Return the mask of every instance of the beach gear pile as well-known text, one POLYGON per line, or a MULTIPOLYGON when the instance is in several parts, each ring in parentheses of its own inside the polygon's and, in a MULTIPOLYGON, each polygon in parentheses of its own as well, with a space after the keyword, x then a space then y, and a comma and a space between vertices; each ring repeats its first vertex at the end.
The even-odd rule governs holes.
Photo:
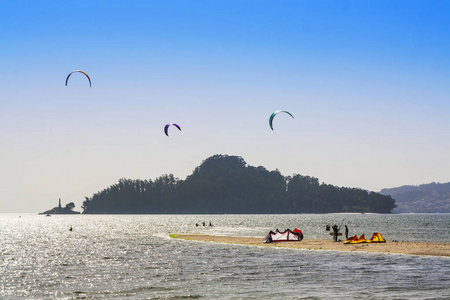
POLYGON ((348 244, 367 243, 380 243, 386 242, 385 240, 380 233, 375 232, 370 240, 366 239, 363 233, 358 239, 357 235, 350 237, 346 240, 345 239, 344 244, 348 244))
POLYGON ((304 238, 303 237, 302 231, 296 228, 294 231, 287 229, 284 232, 280 232, 277 228, 275 232, 271 231, 267 234, 263 241, 264 243, 268 243, 286 241, 300 241, 304 238))

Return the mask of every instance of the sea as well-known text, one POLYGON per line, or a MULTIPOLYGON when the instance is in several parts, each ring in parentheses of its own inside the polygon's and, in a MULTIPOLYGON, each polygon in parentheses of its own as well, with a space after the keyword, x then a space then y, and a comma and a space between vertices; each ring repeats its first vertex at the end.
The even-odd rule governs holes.
POLYGON ((374 232, 379 232, 387 241, 450 242, 450 214, 317 214, 261 215, 54 215, 22 214, 0 214, 0 299, 294 299, 450 299, 450 257, 442 257, 393 254, 290 249, 181 240, 171 238, 169 234, 184 233, 257 237, 262 239, 270 230, 301 229, 306 239, 333 239, 325 229, 327 224, 348 225, 350 235, 364 235, 370 238, 374 232))

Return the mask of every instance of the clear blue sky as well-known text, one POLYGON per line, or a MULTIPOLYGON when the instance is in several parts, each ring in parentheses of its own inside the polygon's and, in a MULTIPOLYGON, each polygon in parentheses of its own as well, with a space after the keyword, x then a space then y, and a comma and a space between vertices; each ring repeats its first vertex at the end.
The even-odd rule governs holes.
POLYGON ((240 155, 251 165, 280 170, 283 175, 299 174, 313 176, 328 184, 378 191, 385 187, 450 181, 450 3, 446 1, 166 1, 8 1, 1 4, 0 17, 0 212, 39 212, 55 206, 60 197, 64 203, 74 202, 79 211, 84 198, 117 182, 119 178, 152 179, 169 172, 184 180, 205 158, 215 154, 240 155), (279 109, 291 112, 295 119, 279 115, 274 122, 274 131, 269 129, 268 118, 272 112, 279 109), (64 79, 72 70, 86 71, 92 79, 92 89, 82 74, 73 74, 66 88, 64 79), (165 123, 178 123, 183 131, 171 130, 169 138, 162 133, 165 123))

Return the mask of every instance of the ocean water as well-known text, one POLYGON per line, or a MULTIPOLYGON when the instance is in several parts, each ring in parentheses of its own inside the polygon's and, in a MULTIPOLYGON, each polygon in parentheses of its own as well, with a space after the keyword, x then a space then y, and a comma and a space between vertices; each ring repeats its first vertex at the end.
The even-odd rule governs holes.
POLYGON ((178 299, 182 298, 215 299, 350 299, 358 298, 373 299, 450 299, 450 258, 393 254, 355 253, 272 248, 178 240, 169 238, 170 233, 196 233, 222 235, 263 237, 269 230, 297 227, 303 231, 305 238, 331 238, 325 230, 325 224, 348 224, 351 236, 364 234, 369 238, 373 232, 380 232, 386 240, 440 242, 450 243, 450 214, 404 214, 388 215, 366 214, 232 215, 56 215, 49 217, 33 214, 0 214, 0 299, 178 299), (214 226, 201 226, 203 221, 214 226))

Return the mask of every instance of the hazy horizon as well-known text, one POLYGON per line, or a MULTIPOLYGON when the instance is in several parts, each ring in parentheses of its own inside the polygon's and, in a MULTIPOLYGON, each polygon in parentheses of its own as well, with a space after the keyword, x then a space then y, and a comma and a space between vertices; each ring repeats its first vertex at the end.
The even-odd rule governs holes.
POLYGON ((104 3, 81 1, 66 3, 22 1, 4 3, 0 16, 0 173, 1 185, 0 212, 41 212, 56 206, 60 197, 63 203, 74 202, 78 212, 84 199, 124 178, 151 179, 170 173, 183 180, 205 159, 216 154, 239 155, 250 165, 279 171, 286 176, 296 173, 315 177, 328 184, 378 191, 399 186, 450 182, 450 40, 450 3, 439 1, 406 2, 306 1, 173 1, 139 2, 115 1, 104 3), (269 115, 276 110, 288 110, 296 119, 280 115, 275 118, 273 132, 268 125, 269 115), (92 88, 83 74, 74 74, 65 87, 66 75, 75 70, 83 70, 91 77, 92 88), (166 123, 178 123, 182 130, 170 130, 168 137, 162 132, 166 123))

